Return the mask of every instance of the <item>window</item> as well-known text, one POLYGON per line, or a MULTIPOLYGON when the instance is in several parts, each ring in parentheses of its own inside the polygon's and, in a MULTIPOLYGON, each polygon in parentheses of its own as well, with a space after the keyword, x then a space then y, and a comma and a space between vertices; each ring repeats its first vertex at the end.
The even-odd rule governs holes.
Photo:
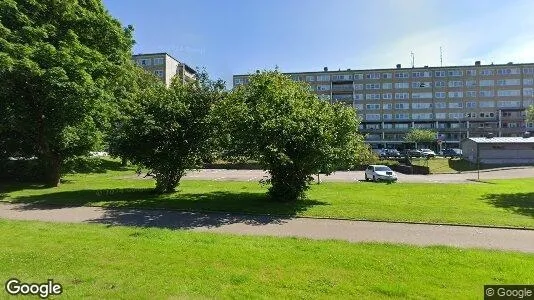
POLYGON ((477 117, 477 113, 473 112, 469 113, 465 113, 465 118, 475 118, 477 117))
POLYGON ((354 80, 363 80, 363 74, 359 73, 355 74, 354 75, 354 80))
POLYGON ((524 79, 523 80, 523 85, 533 85, 534 83, 534 79, 530 78, 526 79, 528 78, 524 79))
MULTIPOLYGON (((395 119, 400 120, 406 120, 410 119, 410 115, 408 114, 395 114, 395 119)), ((395 124, 395 128, 408 128, 408 124, 395 124), (396 125, 404 125, 407 127, 401 127, 396 125)))
POLYGON ((444 71, 435 71, 434 73, 435 77, 444 77, 446 76, 446 72, 444 71))
POLYGON ((479 91, 479 96, 482 97, 492 97, 494 96, 494 92, 490 90, 485 90, 487 91, 481 90, 483 91, 479 91))
POLYGON ((371 84, 366 84, 365 87, 365 89, 380 89, 380 83, 369 83, 371 84))
POLYGON ((425 119, 432 119, 432 113, 413 113, 412 115, 412 119, 418 120, 425 119))
POLYGON ((138 60, 138 64, 142 66, 147 66, 151 65, 151 59, 147 59, 149 58, 145 59, 142 59, 138 60))
POLYGON ((305 79, 307 82, 311 82, 315 81, 315 76, 306 76, 305 79))
POLYGON ((447 107, 446 102, 436 102, 435 104, 435 108, 438 109, 445 109, 447 107))
POLYGON ((332 75, 332 81, 349 81, 353 79, 353 76, 351 75, 332 75))
POLYGON ((437 81, 433 84, 435 84, 435 87, 445 87, 446 85, 445 81, 437 81))
POLYGON ((317 91, 329 91, 330 89, 330 85, 317 85, 317 91))
POLYGON ((154 65, 163 65, 164 63, 164 58, 154 58, 154 65))
POLYGON ((366 94, 365 98, 367 99, 365 100, 380 100, 381 94, 366 94))
POLYGON ((497 74, 500 75, 511 75, 520 74, 520 69, 518 68, 505 68, 501 69, 497 69, 497 74))
POLYGON ((432 98, 432 93, 430 92, 425 92, 423 93, 412 93, 412 99, 425 99, 432 98))
POLYGON ((392 73, 382 73, 382 78, 385 79, 391 79, 392 77, 392 73))
POLYGON ((386 104, 383 104, 383 108, 384 110, 388 110, 393 108, 393 105, 390 103, 386 104))
POLYGON ((381 105, 379 104, 366 104, 365 108, 368 110, 379 110, 381 105))
POLYGON ((463 92, 449 92, 448 95, 449 98, 463 98, 463 92))
POLYGON ((409 109, 409 103, 395 103, 395 109, 409 109))
POLYGON ((466 80, 466 82, 465 86, 468 87, 473 87, 477 85, 475 80, 466 80))
POLYGON ((533 88, 524 88, 523 91, 523 96, 533 96, 533 88))
POLYGON ((465 105, 466 108, 475 108, 477 107, 477 103, 475 102, 466 102, 465 105))
POLYGON ((356 109, 359 110, 363 110, 363 104, 356 104, 356 103, 352 106, 356 109))
POLYGON ((317 77, 317 81, 330 81, 330 75, 318 75, 317 77))
POLYGON ((380 124, 376 124, 377 123, 373 124, 366 124, 366 129, 380 129, 380 124))
MULTIPOLYGON (((391 114, 383 114, 383 120, 391 120, 393 119, 393 115, 391 114)), ((384 123, 384 128, 391 128, 391 126, 393 124, 387 124, 389 125, 390 125, 390 127, 386 127, 385 125, 387 125, 385 124, 384 123)))
POLYGON ((407 72, 396 72, 395 74, 395 78, 409 78, 409 73, 407 72))
POLYGON ((369 73, 365 75, 366 79, 379 79, 381 78, 381 74, 379 73, 369 73))
POLYGON ((364 85, 362 84, 354 84, 354 89, 357 90, 363 90, 364 85))
POLYGON ((395 99, 409 99, 409 93, 395 93, 395 99))
POLYGON ((468 91, 464 94, 466 94, 466 97, 471 98, 476 98, 476 93, 477 95, 476 91, 468 91))
POLYGON ((466 70, 466 76, 476 76, 476 70, 474 69, 470 69, 472 70, 466 70))
POLYGON ((497 93, 498 96, 502 97, 519 96, 520 96, 520 90, 498 90, 497 93))
POLYGON ((355 94, 354 97, 355 100, 363 100, 364 98, 363 94, 355 94))
POLYGON ((461 119, 465 116, 464 115, 463 113, 449 113, 449 119, 461 119))
POLYGON ((448 70, 447 73, 448 76, 458 77, 459 76, 463 76, 463 71, 459 70, 448 70))
POLYGON ((524 68, 523 70, 523 74, 534 74, 534 68, 530 67, 531 68, 524 68))
POLYGON ((435 113, 435 118, 438 119, 446 119, 446 113, 435 113))
POLYGON ((400 83, 395 83, 395 88, 398 89, 402 89, 409 88, 409 83, 407 82, 398 82, 400 83))
POLYGON ((419 71, 417 72, 412 72, 412 78, 416 78, 431 77, 431 72, 427 71, 419 71))
POLYGON ((392 94, 390 93, 386 93, 382 94, 382 99, 392 99, 392 94))
MULTIPOLYGON (((383 126, 384 129, 391 129, 393 128, 393 124, 391 123, 384 123, 383 126)), ((390 114, 388 114, 389 118, 386 118, 386 115, 383 115, 383 119, 385 120, 389 120, 392 119, 392 115, 390 114)))
POLYGON ((435 95, 436 98, 441 99, 446 98, 446 93, 444 92, 436 92, 435 95))
MULTIPOLYGON (((395 128, 400 129, 407 129, 409 128, 409 124, 395 124, 395 128)), ((407 118, 402 118, 405 119, 409 119, 407 118)))
POLYGON ((480 71, 480 75, 485 76, 492 76, 494 74, 494 70, 490 69, 483 69, 480 71))
POLYGON ((365 114, 365 120, 380 120, 380 114, 365 114))
POLYGON ((449 81, 448 84, 449 87, 462 87, 463 85, 463 81, 449 81))
POLYGON ((432 103, 412 103, 412 109, 431 109, 432 107, 432 103))
POLYGON ((517 100, 513 101, 498 101, 498 104, 497 104, 499 108, 516 108, 521 106, 521 101, 517 100))
POLYGON ((480 101, 479 103, 479 107, 482 108, 490 108, 495 107, 495 102, 493 101, 480 101))
POLYGON ((234 81, 234 85, 238 85, 243 84, 243 78, 235 78, 234 81))
POLYGON ((392 87, 392 83, 383 83, 382 86, 383 89, 391 89, 392 87))
POLYGON ((493 86, 494 84, 494 80, 480 80, 479 85, 480 86, 493 86))
POLYGON ((156 70, 155 69, 154 74, 159 77, 163 77, 164 73, 164 71, 162 70, 156 70))
POLYGON ((523 107, 528 107, 532 105, 534 105, 534 100, 524 100, 523 103, 523 107))
POLYGON ((461 102, 449 102, 448 104, 448 108, 463 108, 463 103, 461 102))
POLYGON ((337 95, 333 95, 333 99, 336 100, 353 100, 353 95, 351 94, 335 94, 337 95))
POLYGON ((331 100, 331 95, 324 94, 320 94, 319 97, 319 99, 324 100, 331 100))
POLYGON ((497 80, 496 83, 497 86, 505 86, 516 85, 520 85, 520 79, 505 79, 501 80, 497 80))

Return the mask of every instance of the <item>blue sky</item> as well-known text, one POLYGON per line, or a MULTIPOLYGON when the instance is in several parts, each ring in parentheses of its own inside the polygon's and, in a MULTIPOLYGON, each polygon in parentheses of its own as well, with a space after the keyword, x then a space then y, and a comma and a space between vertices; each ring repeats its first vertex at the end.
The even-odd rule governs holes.
POLYGON ((276 65, 283 72, 319 71, 326 65, 331 70, 394 67, 398 62, 407 67, 411 65, 410 51, 415 53, 415 66, 440 66, 439 47, 443 47, 443 66, 473 64, 475 60, 481 60, 483 64, 515 62, 534 62, 534 1, 530 0, 442 0, 375 0, 371 1, 351 0, 272 0, 268 1, 250 0, 154 0, 148 1, 104 0, 107 10, 125 26, 129 24, 134 25, 136 42, 134 53, 166 52, 191 66, 205 67, 212 78, 221 78, 227 81, 227 86, 231 87, 232 75, 249 73, 259 69, 273 69, 276 65))

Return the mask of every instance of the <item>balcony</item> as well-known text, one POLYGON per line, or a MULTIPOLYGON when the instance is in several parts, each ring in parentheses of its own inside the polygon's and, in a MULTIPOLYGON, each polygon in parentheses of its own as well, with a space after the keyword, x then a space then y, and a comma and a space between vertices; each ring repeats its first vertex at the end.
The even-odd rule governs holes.
POLYGON ((332 91, 348 91, 352 92, 354 89, 353 85, 351 84, 345 84, 341 85, 332 85, 332 91))

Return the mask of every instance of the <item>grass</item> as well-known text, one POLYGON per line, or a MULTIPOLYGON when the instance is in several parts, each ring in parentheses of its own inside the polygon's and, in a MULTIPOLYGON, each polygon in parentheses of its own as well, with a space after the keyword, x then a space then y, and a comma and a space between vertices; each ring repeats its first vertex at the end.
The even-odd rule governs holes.
POLYGON ((131 227, 108 227, 92 224, 64 224, 0 220, 0 245, 0 278, 4 280, 15 277, 25 282, 45 282, 49 278, 63 285, 64 299, 151 299, 208 298, 357 298, 361 299, 394 298, 429 299, 466 299, 483 298, 483 284, 534 284, 534 255, 524 253, 458 249, 446 247, 423 247, 383 244, 354 244, 338 241, 319 241, 292 238, 250 237, 151 228, 147 229, 131 227))
POLYGON ((228 182, 183 180, 179 192, 162 196, 151 193, 155 181, 130 178, 134 173, 132 169, 125 171, 118 170, 95 174, 77 174, 65 176, 66 182, 58 188, 44 188, 40 186, 21 184, 5 184, 0 187, 0 200, 26 204, 28 208, 38 205, 49 204, 79 206, 87 205, 113 207, 160 208, 169 208, 182 210, 239 212, 259 214, 276 214, 283 215, 389 221, 443 223, 534 228, 534 179, 495 180, 484 183, 461 184, 401 183, 394 184, 356 183, 324 183, 320 185, 313 185, 308 194, 308 200, 291 203, 277 203, 269 201, 265 196, 266 188, 255 182, 228 182))

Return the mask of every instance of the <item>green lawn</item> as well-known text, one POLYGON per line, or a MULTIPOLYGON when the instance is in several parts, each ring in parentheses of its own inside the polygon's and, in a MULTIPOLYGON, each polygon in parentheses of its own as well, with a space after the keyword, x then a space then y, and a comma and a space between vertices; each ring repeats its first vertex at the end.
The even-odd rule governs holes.
MULTIPOLYGON (((100 299, 238 298, 355 298, 470 299, 483 298, 483 284, 534 284, 534 254, 477 250, 465 250, 446 247, 421 247, 381 244, 354 244, 338 241, 318 241, 291 238, 253 237, 129 227, 110 227, 92 224, 64 224, 0 220, 0 278, 3 282, 9 278, 15 277, 25 282, 45 282, 50 278, 63 285, 64 295, 56 298, 75 299, 87 298, 100 299)), ((2 289, 0 298, 7 296, 2 289)))
POLYGON ((266 188, 255 182, 231 182, 183 180, 178 193, 161 196, 153 194, 154 181, 128 178, 135 172, 131 170, 93 174, 79 174, 66 176, 67 181, 58 188, 43 188, 39 186, 21 185, 13 184, 0 186, 0 200, 21 203, 34 204, 89 205, 120 207, 170 208, 187 210, 240 212, 264 214, 274 214, 374 220, 447 223, 523 227, 534 228, 534 179, 497 180, 484 183, 452 184, 400 183, 395 184, 367 183, 325 183, 313 186, 309 193, 309 200, 292 203, 273 203, 265 198, 266 188))

